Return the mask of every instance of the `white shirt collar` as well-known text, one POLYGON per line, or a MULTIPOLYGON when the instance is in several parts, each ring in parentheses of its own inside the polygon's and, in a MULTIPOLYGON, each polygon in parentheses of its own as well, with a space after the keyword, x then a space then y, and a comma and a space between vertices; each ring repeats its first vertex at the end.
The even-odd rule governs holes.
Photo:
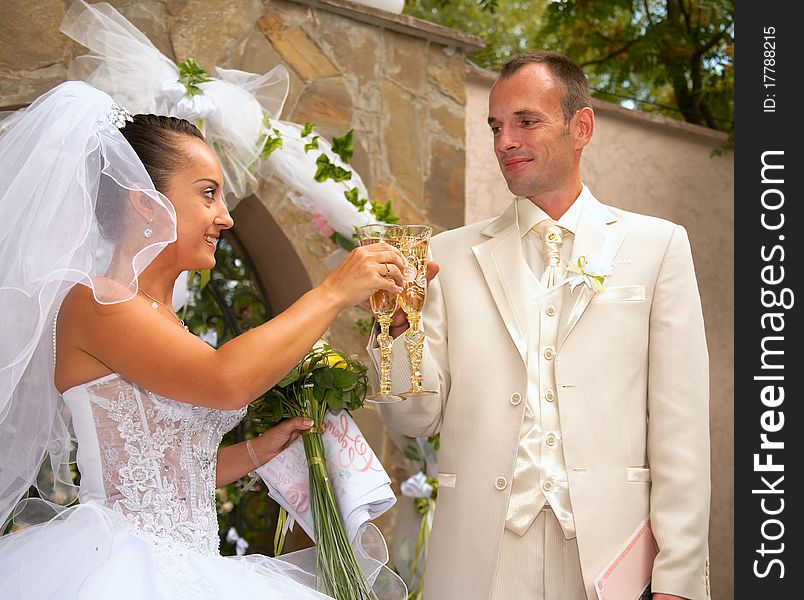
MULTIPOLYGON (((516 201, 517 215, 517 220, 519 229, 520 237, 524 237, 532 228, 536 224, 546 219, 550 219, 549 215, 527 198, 518 197, 516 201)), ((578 224, 584 205, 591 194, 586 185, 582 185, 582 189, 580 193, 566 212, 557 221, 558 225, 574 234, 577 230, 578 224)))

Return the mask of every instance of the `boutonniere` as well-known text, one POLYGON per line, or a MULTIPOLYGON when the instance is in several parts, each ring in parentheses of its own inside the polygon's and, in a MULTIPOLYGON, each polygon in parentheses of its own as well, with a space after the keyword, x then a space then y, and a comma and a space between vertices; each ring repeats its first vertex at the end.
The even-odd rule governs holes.
POLYGON ((597 293, 604 291, 604 286, 605 278, 611 274, 613 270, 613 266, 611 262, 582 255, 577 260, 575 264, 568 260, 567 270, 575 275, 569 275, 568 283, 571 291, 579 284, 584 283, 592 290, 597 293))

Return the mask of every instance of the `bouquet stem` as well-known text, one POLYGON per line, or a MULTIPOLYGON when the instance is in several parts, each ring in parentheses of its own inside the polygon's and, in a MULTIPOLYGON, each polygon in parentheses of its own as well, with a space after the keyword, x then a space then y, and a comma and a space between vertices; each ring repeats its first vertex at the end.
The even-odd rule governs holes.
POLYGON ((338 600, 377 600, 358 563, 346 533, 343 519, 338 506, 326 466, 326 460, 322 435, 318 426, 302 434, 305 451, 308 460, 310 500, 313 520, 313 526, 317 550, 317 573, 324 585, 324 591, 338 600))

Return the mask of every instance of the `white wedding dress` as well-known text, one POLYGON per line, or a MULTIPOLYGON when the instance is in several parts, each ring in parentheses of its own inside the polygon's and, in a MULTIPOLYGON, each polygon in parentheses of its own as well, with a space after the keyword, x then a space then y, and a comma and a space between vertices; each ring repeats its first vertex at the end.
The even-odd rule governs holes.
POLYGON ((219 552, 219 537, 215 506, 216 459, 221 438, 243 418, 246 409, 227 411, 194 406, 156 395, 114 374, 69 389, 62 395, 71 412, 78 448, 78 467, 81 474, 79 504, 63 511, 58 517, 0 538, 0 596, 3 600, 30 599, 200 600, 205 599, 314 599, 329 598, 313 590, 314 578, 305 571, 280 559, 257 555, 224 558, 219 552))

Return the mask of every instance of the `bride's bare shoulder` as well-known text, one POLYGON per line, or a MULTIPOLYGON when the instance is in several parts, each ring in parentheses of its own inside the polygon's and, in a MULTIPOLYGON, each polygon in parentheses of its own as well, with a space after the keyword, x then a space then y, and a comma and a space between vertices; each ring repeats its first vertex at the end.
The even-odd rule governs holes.
POLYGON ((114 337, 114 314, 122 310, 130 310, 130 302, 121 302, 117 304, 105 304, 98 302, 95 296, 96 292, 107 298, 111 296, 107 293, 113 290, 120 295, 123 289, 119 284, 100 282, 96 278, 93 282, 94 289, 85 284, 76 284, 68 292, 59 310, 56 330, 57 354, 54 382, 60 392, 75 386, 108 374, 113 371, 96 356, 97 345, 106 343, 114 337), (113 285, 117 285, 119 289, 114 290, 113 285))
POLYGON ((68 292, 60 308, 60 323, 63 316, 70 316, 66 321, 77 324, 87 324, 88 321, 121 313, 131 308, 131 303, 125 301, 134 296, 133 292, 114 280, 101 277, 94 277, 92 281, 92 288, 83 283, 74 285, 68 292))

